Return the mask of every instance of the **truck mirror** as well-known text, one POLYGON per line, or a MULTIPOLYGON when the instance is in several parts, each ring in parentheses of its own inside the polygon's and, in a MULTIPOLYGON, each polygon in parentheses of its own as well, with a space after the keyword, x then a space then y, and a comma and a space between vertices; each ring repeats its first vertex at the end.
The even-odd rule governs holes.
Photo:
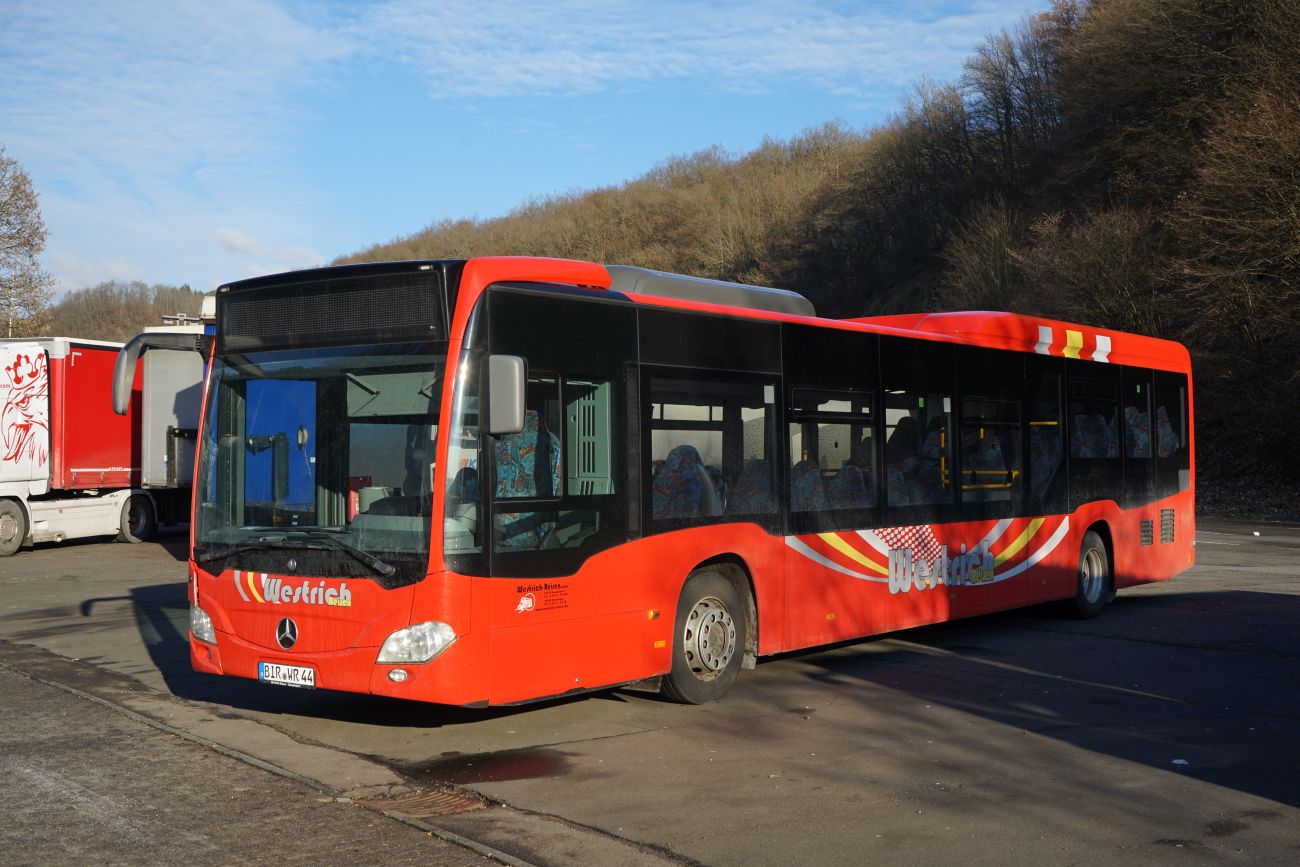
POLYGON ((201 352, 202 335, 183 333, 146 333, 137 334, 119 350, 114 366, 112 404, 114 412, 120 415, 125 415, 129 407, 132 385, 134 381, 136 368, 140 355, 149 348, 157 348, 201 352))
POLYGON ((518 433, 524 429, 526 369, 525 359, 517 356, 493 355, 488 358, 488 416, 485 428, 490 435, 518 433))

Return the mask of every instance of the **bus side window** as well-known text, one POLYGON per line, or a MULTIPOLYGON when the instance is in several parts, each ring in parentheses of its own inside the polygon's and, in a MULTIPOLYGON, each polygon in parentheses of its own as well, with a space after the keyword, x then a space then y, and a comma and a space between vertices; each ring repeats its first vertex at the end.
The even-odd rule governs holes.
POLYGON ((529 378, 523 431, 496 437, 494 455, 496 512, 493 525, 494 551, 500 553, 577 548, 602 529, 608 531, 608 505, 617 492, 615 479, 613 386, 608 379, 589 377, 565 377, 533 371, 529 378), (510 500, 527 501, 532 508, 515 510, 510 500), (555 506, 537 509, 538 501, 552 501, 555 506))
POLYGON ((1020 456, 1020 404, 994 395, 967 394, 962 396, 961 459, 961 487, 963 503, 984 505, 984 514, 967 517, 1007 516, 1018 512, 1021 493, 1022 472, 1020 456))
POLYGON ((873 408, 875 399, 870 391, 795 387, 791 392, 789 432, 790 458, 789 506, 797 532, 859 528, 873 525, 877 500, 877 454, 873 408))
POLYGON ((1074 361, 1068 369, 1069 381, 1068 419, 1069 423, 1070 493, 1072 508, 1091 501, 1110 500, 1120 501, 1123 497, 1123 463, 1120 449, 1119 372, 1117 368, 1085 361, 1074 361))
MULTIPOLYGON (((930 508, 955 504, 956 489, 952 423, 953 403, 953 347, 944 344, 881 338, 883 376, 886 441, 885 449, 886 507, 922 506, 930 508)), ((936 516, 918 515, 917 520, 936 516)))
POLYGON ((960 394, 960 468, 959 479, 963 517, 971 520, 1008 517, 1020 513, 1022 507, 1023 481, 1021 406, 1023 400, 1024 358, 1021 354, 973 347, 960 347, 957 351, 960 394))
POLYGON ((774 514, 779 504, 775 495, 772 427, 775 421, 775 382, 703 378, 698 379, 650 377, 648 396, 649 446, 645 471, 650 481, 650 519, 665 528, 723 520, 736 520, 774 514))
POLYGON ((1121 369, 1122 379, 1122 404, 1121 409, 1123 441, 1125 492, 1125 505, 1131 507, 1153 502, 1155 492, 1155 483, 1151 431, 1152 371, 1143 368, 1125 367, 1121 369))
POLYGON ((1187 378, 1182 374, 1156 371, 1154 391, 1155 413, 1153 434, 1157 467, 1156 497, 1164 498, 1190 488, 1190 451, 1188 447, 1189 430, 1187 378))
POLYGON ((1064 376, 1062 360, 1055 358, 1032 357, 1026 359, 1026 378, 1028 461, 1029 482, 1026 494, 1029 503, 1028 512, 1032 514, 1053 514, 1067 511, 1067 474, 1064 468, 1064 427, 1062 413, 1064 376))
MULTIPOLYGON (((561 427, 558 379, 554 374, 532 371, 528 376, 523 429, 516 433, 500 435, 494 438, 495 481, 493 495, 498 502, 514 499, 531 500, 557 499, 562 495, 564 461, 559 433, 561 427)), ((495 551, 537 550, 555 526, 554 515, 536 511, 499 511, 494 515, 493 534, 495 551)))
POLYGON ((569 495, 603 495, 615 493, 614 465, 613 458, 614 449, 612 387, 608 380, 589 378, 566 378, 563 388, 565 423, 565 488, 569 495))

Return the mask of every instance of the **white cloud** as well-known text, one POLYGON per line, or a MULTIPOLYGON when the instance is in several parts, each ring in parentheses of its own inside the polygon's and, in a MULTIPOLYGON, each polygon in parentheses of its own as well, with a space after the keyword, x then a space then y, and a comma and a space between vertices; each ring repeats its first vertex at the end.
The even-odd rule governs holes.
POLYGON ((315 190, 276 169, 291 149, 297 117, 294 94, 317 83, 350 50, 345 40, 294 16, 272 0, 239 0, 217 3, 130 2, 8 2, 0 35, 0 64, 7 76, 0 94, 0 138, 34 178, 49 232, 46 263, 64 290, 115 278, 199 283, 193 270, 216 267, 223 276, 243 267, 211 235, 216 226, 258 222, 257 237, 274 237, 276 224, 302 226, 295 214, 311 211, 315 190))
POLYGON ((553 94, 572 95, 668 79, 701 79, 720 89, 761 90, 793 80, 839 92, 869 94, 882 83, 906 83, 935 66, 956 66, 987 33, 1012 24, 1006 5, 995 3, 845 3, 832 0, 687 2, 683 0, 640 0, 616 3, 587 0, 558 0, 545 4, 521 4, 490 0, 394 0, 376 7, 347 30, 351 38, 371 52, 417 66, 427 78, 434 98, 553 94))
POLYGON ((137 265, 121 259, 103 259, 91 260, 83 259, 65 251, 56 251, 49 256, 51 266, 61 277, 57 288, 61 292, 71 289, 90 287, 106 281, 118 281, 129 282, 144 279, 145 275, 137 265))
MULTIPOLYGON (((475 0, 394 0, 326 5, 289 0, 126 0, 5 0, 0 27, 0 140, 33 177, 50 234, 45 263, 65 289, 117 278, 211 286, 242 275, 310 266, 326 258, 302 242, 343 252, 358 241, 344 234, 370 229, 342 224, 329 178, 306 177, 303 130, 321 120, 304 107, 334 89, 357 84, 378 68, 420 76, 432 100, 485 101, 484 124, 516 121, 496 116, 490 98, 647 92, 667 80, 714 92, 774 92, 795 84, 841 95, 848 105, 890 106, 897 87, 938 68, 954 68, 987 33, 1009 25, 1017 11, 992 0, 716 0, 710 3, 675 0, 554 0, 546 4, 475 0)), ((547 136, 568 136, 578 149, 584 139, 571 127, 557 126, 547 136)), ((356 163, 384 160, 384 154, 358 152, 356 163)), ((709 142, 685 142, 684 151, 709 142)), ((479 204, 456 206, 471 214, 479 204)))
POLYGON ((316 75, 331 61, 348 53, 345 42, 295 19, 270 0, 240 0, 218 3, 114 2, 20 2, 7 9, 8 25, 0 34, 0 57, 5 58, 4 131, 17 144, 30 137, 42 147, 44 161, 56 162, 79 182, 93 176, 103 185, 135 186, 146 199, 156 185, 184 180, 200 186, 219 182, 221 175, 262 150, 268 137, 276 141, 293 109, 286 87, 316 75))
POLYGON ((319 253, 301 246, 272 244, 231 228, 217 228, 213 233, 217 241, 227 252, 276 263, 275 271, 295 270, 317 266, 323 263, 324 257, 319 253))

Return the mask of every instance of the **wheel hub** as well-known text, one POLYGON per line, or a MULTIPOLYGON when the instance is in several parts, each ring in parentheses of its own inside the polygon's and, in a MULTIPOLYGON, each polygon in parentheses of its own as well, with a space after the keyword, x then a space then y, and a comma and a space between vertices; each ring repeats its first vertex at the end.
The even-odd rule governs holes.
POLYGON ((1101 596, 1103 578, 1105 570, 1101 555, 1094 549, 1090 549, 1084 555, 1080 568, 1080 584, 1085 598, 1090 602, 1096 601, 1101 596))
POLYGON ((18 530, 18 522, 12 515, 4 514, 0 516, 0 543, 10 543, 16 538, 18 530))
POLYGON ((687 658, 694 673, 703 679, 710 679, 726 668, 735 654, 736 642, 736 627, 731 615, 718 599, 710 597, 699 601, 687 616, 684 637, 684 643, 687 658))

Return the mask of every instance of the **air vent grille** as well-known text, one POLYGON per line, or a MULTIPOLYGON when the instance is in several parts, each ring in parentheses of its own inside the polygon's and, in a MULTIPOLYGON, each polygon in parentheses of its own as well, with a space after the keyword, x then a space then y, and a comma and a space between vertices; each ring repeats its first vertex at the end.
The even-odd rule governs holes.
POLYGON ((1161 509, 1161 524, 1160 539, 1161 543, 1171 543, 1175 541, 1175 509, 1161 509))

